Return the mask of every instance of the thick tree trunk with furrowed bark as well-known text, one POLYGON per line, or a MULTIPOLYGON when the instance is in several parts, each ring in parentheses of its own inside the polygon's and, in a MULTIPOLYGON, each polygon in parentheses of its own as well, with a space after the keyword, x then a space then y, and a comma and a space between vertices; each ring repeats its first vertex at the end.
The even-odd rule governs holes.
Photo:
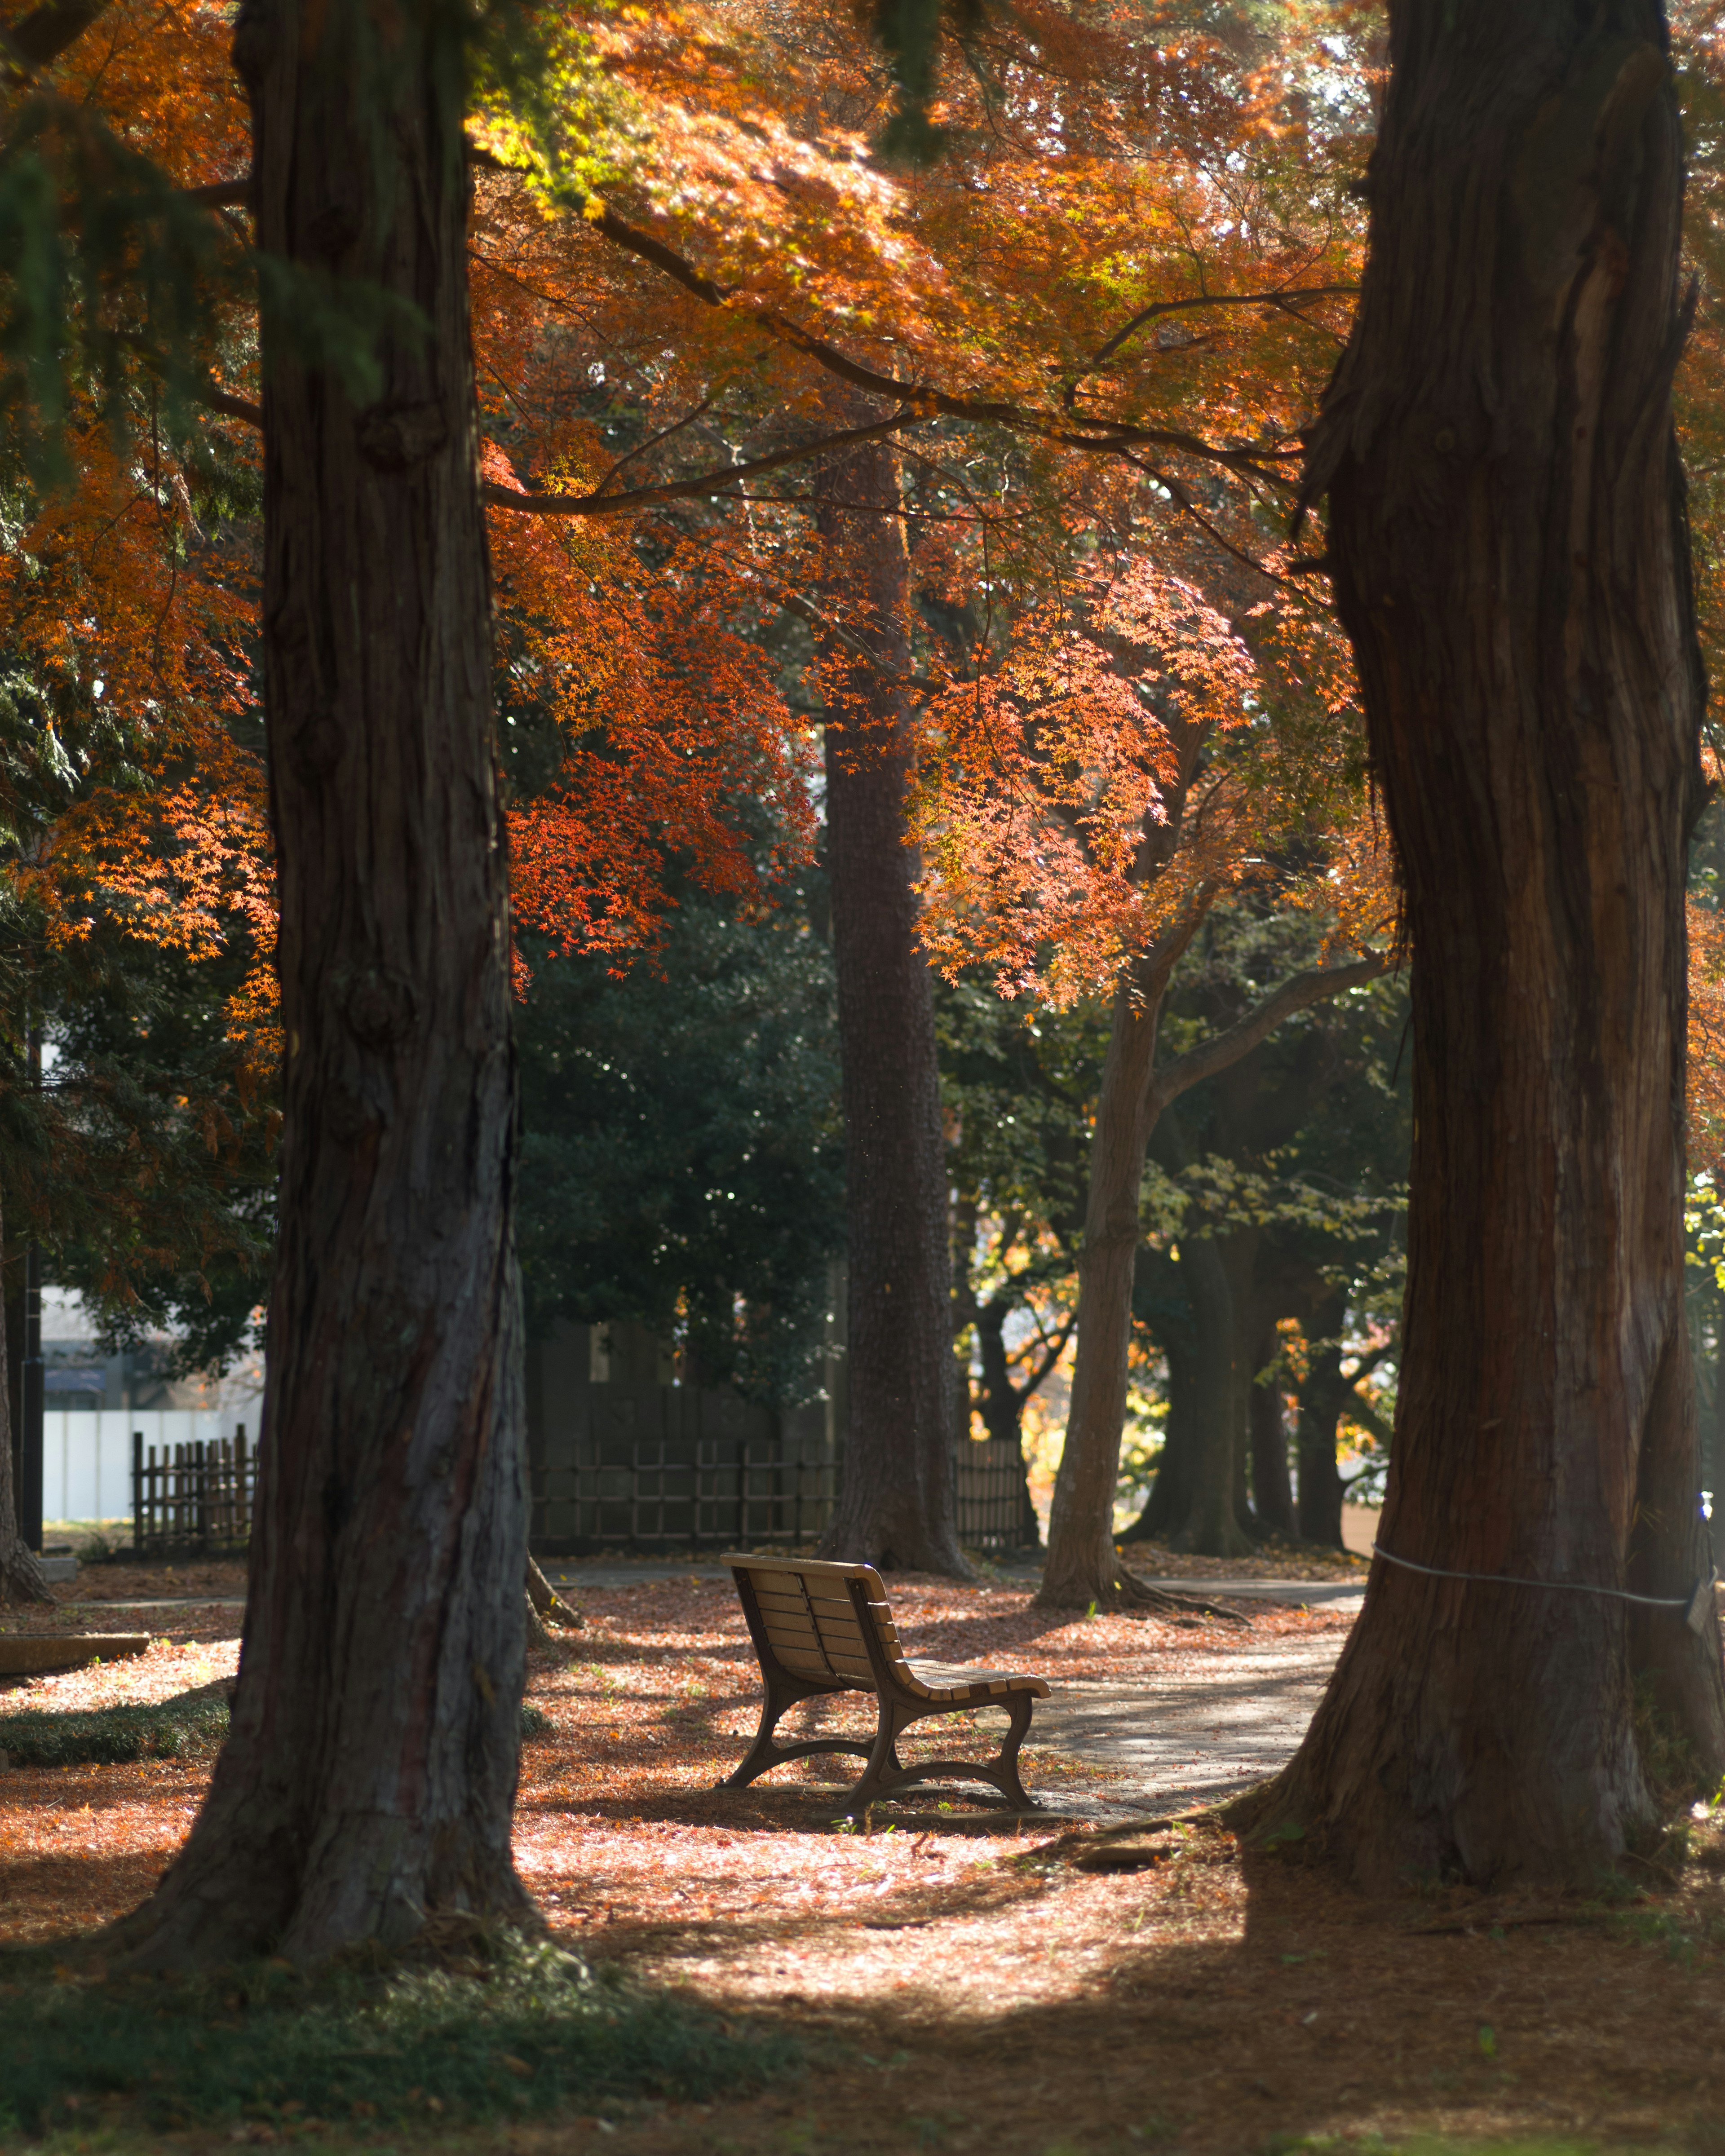
MULTIPOLYGON (((4 1296, 0 1295, 0 1604, 19 1603, 52 1604, 53 1597, 33 1553, 25 1543, 20 1530, 14 1468, 14 1450, 8 1353, 8 1332, 4 1296)), ((0 1249, 3 1249, 3 1225, 0 1225, 0 1249)))
POLYGON ((835 644, 824 653, 827 832, 846 1142, 848 1260, 847 1433, 838 1505, 821 1553, 839 1559, 964 1576, 971 1570, 958 1546, 953 1450, 958 1381, 952 1351, 947 1192, 932 979, 916 933, 918 856, 905 843, 910 722, 901 680, 911 668, 905 623, 909 578, 894 453, 886 444, 870 444, 824 469, 815 483, 831 599, 855 617, 855 634, 879 658, 876 665, 835 644))
MULTIPOLYGON (((1394 0, 1389 98, 1371 176, 1373 242, 1358 318, 1312 443, 1309 486, 1328 492, 1337 596, 1358 654, 1373 752, 1402 864, 1414 953, 1414 1135, 1408 1288, 1383 1547, 1423 1565, 1686 1598, 1707 1571, 1681 1286, 1685 840, 1702 796, 1697 747, 1704 697, 1668 391, 1686 326, 1680 280, 1681 133, 1661 10, 1649 0, 1394 0)), ((1725 1766, 1725 1699, 1717 1625, 1602 1596, 1428 1578, 1378 1559, 1363 1611, 1301 1753, 1253 1814, 1258 1832, 1301 1831, 1368 1884, 1425 1875, 1589 1881, 1651 1826, 1656 1807, 1636 1738, 1632 1686, 1645 1676, 1711 1789, 1725 1766)))
POLYGON ((382 337, 377 401, 357 409, 333 372, 311 360, 279 309, 266 312, 264 675, 280 882, 285 1116, 258 1517, 233 1727, 191 1838, 150 1902, 121 1926, 115 1943, 136 1967, 216 1963, 265 1950, 312 1962, 358 1943, 401 1943, 432 1921, 521 1920, 531 1912, 510 1854, 524 1659, 525 1502, 518 1298, 511 1227, 515 1085, 509 1000, 506 864, 493 757, 487 557, 478 494, 466 289, 460 23, 418 1, 383 15, 351 0, 244 0, 234 55, 252 103, 259 246, 316 275, 367 280, 418 311, 382 337))

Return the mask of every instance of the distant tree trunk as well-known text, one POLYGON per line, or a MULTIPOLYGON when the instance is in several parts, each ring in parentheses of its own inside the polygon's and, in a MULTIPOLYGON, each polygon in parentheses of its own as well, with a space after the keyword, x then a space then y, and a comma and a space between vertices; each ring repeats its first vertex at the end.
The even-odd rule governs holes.
MULTIPOLYGON (((1080 1276, 1078 1340, 1065 1441, 1055 1489, 1040 1605, 1055 1607, 1114 1606, 1148 1599, 1118 1558, 1111 1529, 1125 1413, 1134 1264, 1140 1231, 1140 1194, 1148 1141, 1159 1117, 1183 1092, 1250 1053, 1286 1016, 1381 974, 1389 962, 1381 956, 1303 973, 1283 983, 1237 1023, 1155 1071, 1157 1030, 1170 978, 1199 923, 1196 915, 1127 970, 1117 989, 1094 1129, 1080 1276)), ((1228 1514, 1232 1518, 1233 1458, 1230 1454, 1228 1514)))
POLYGON ((1168 1408, 1163 1432, 1163 1445, 1150 1497, 1137 1519, 1117 1538, 1123 1545, 1146 1541, 1164 1543, 1191 1514, 1200 1442, 1198 1422, 1199 1352, 1191 1342, 1177 1337, 1172 1325, 1162 1332, 1161 1343, 1168 1370, 1168 1408))
POLYGON ((1172 1537, 1174 1548, 1209 1556, 1241 1556, 1253 1547, 1237 1514, 1236 1486, 1241 1466, 1245 1375, 1242 1367, 1241 1332, 1232 1281, 1222 1250, 1211 1236, 1183 1237, 1180 1247, 1198 1339, 1197 1459, 1191 1508, 1172 1537))
POLYGON ((978 1406, 990 1438, 1012 1445, 1018 1460, 1020 1476, 1019 1527, 1023 1547, 1039 1548, 1041 1545, 1040 1525, 1030 1491, 1027 1464, 1024 1458, 1022 1420, 1026 1395, 1013 1384, 1004 1329, 1010 1306, 992 1301, 978 1306, 976 1321, 982 1368, 982 1385, 978 1406))
MULTIPOLYGON (((1345 1395, 1352 1389, 1341 1371, 1342 1348, 1334 1344, 1314 1351, 1298 1391, 1298 1530, 1302 1541, 1325 1547, 1343 1548, 1342 1512, 1345 1487, 1337 1466, 1337 1430, 1345 1395)), ((1317 1322, 1322 1332, 1337 1329, 1345 1313, 1337 1311, 1332 1326, 1322 1314, 1317 1322)))
POLYGON ((965 1577, 971 1570, 958 1546, 952 1445, 957 1416, 946 1170, 931 972, 916 937, 918 855, 903 842, 911 742, 904 692, 889 676, 910 671, 904 621, 909 588, 895 455, 886 444, 870 444, 824 469, 815 485, 834 602, 863 609, 855 630, 880 658, 877 669, 831 644, 824 653, 827 839, 846 1142, 849 1283, 847 1368, 849 1419, 838 1504, 822 1553, 837 1558, 965 1577))
POLYGON ((1046 1606, 1082 1608, 1131 1596, 1132 1583, 1117 1558, 1111 1528, 1126 1403, 1133 1268, 1140 1234, 1140 1195, 1151 1120, 1147 1110, 1160 1009, 1173 960, 1154 968, 1142 963, 1118 988, 1093 1132, 1084 1236, 1080 1258, 1079 1327, 1066 1434, 1052 1501, 1047 1558, 1038 1600, 1046 1606))
POLYGON ((280 880, 285 1122, 259 1507, 233 1728, 189 1840, 151 1900, 116 1931, 131 1966, 211 1964, 270 1951, 308 1964, 359 1943, 399 1944, 433 1919, 523 1920, 531 1911, 510 1854, 524 1661, 526 1527, 521 1342, 511 1229, 515 1094, 504 842, 494 763, 487 553, 479 501, 466 282, 462 28, 456 15, 410 3, 384 18, 352 1, 244 0, 234 57, 251 100, 259 247, 314 276, 366 280, 423 317, 382 337, 379 398, 357 410, 333 373, 306 360, 280 306, 265 311, 264 672, 280 880))
POLYGON ((1284 1414, 1282 1383, 1279 1373, 1265 1381, 1258 1375, 1276 1360, 1281 1348, 1273 1320, 1261 1323, 1252 1346, 1248 1387, 1248 1419, 1254 1506, 1259 1527, 1265 1532, 1292 1542, 1298 1534, 1289 1465, 1287 1433, 1284 1414))
MULTIPOLYGON (((1312 439, 1308 486, 1330 496, 1329 560, 1359 666, 1372 747, 1402 866, 1413 951, 1414 1133, 1398 1412, 1380 1544, 1422 1565, 1686 1599, 1707 1571, 1682 1275, 1686 838, 1702 797, 1697 747, 1704 697, 1669 390, 1687 325, 1681 273, 1681 127, 1660 7, 1553 8, 1543 0, 1394 0, 1388 101, 1371 166, 1372 248, 1357 322, 1312 439)), ((1422 1876, 1589 1881, 1654 1825, 1657 1804, 1637 1743, 1632 1683, 1643 1675, 1709 1791, 1725 1769, 1725 1689, 1718 1626, 1599 1596, 1430 1578, 1380 1560, 1330 1688, 1296 1759, 1241 1822, 1298 1834, 1376 1887, 1422 1876)))
MULTIPOLYGON (((12 1405, 13 1385, 8 1382, 0 1384, 0 1604, 26 1603, 51 1604, 54 1599, 34 1554, 23 1541, 19 1531, 14 1468, 16 1452, 12 1405)), ((8 1315, 6 1298, 0 1295, 0 1374, 10 1373, 8 1315)), ((3 1224, 0 1224, 0 1251, 3 1251, 3 1224)))

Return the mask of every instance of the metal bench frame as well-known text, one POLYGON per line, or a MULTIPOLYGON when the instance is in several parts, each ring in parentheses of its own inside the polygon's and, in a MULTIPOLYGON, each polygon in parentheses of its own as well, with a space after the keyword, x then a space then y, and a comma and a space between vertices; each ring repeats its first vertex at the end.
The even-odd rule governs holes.
MULTIPOLYGON (((859 1679, 819 1680, 786 1668, 773 1645, 750 1573, 737 1559, 728 1558, 761 1669, 766 1695, 755 1742, 740 1766, 717 1787, 740 1789, 783 1763, 820 1754, 850 1753, 866 1759, 865 1772, 843 1799, 847 1811, 855 1811, 917 1783, 960 1779, 985 1782, 1000 1792, 1010 1808, 1030 1812, 1041 1809, 1025 1790, 1018 1772, 1018 1753, 1029 1730, 1034 1699, 1046 1693, 1024 1689, 985 1697, 942 1701, 911 1691, 900 1680, 878 1636, 868 1578, 851 1577, 843 1581, 867 1652, 879 1704, 878 1727, 872 1746, 828 1738, 783 1746, 773 1742, 773 1731, 788 1709, 812 1697, 871 1688, 859 1679), (897 1739, 920 1719, 998 1706, 1009 1714, 1009 1727, 998 1753, 988 1763, 938 1758, 906 1768, 897 1753, 897 1739)), ((786 1573, 803 1571, 794 1560, 755 1560, 786 1573)), ((885 1586, 870 1573, 884 1604, 885 1586)))

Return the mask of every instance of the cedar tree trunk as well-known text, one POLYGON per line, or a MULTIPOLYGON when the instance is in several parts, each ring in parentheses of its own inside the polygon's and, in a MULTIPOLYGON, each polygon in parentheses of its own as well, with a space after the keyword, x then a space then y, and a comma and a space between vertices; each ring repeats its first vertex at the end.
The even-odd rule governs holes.
MULTIPOLYGON (((28 1602, 49 1605, 54 1599, 35 1556, 23 1539, 18 1518, 11 1384, 3 1381, 9 1371, 8 1332, 5 1298, 0 1295, 0 1604, 28 1602)), ((3 1224, 0 1224, 0 1250, 3 1250, 3 1224)))
POLYGON ((911 731, 901 679, 908 675, 908 573, 895 457, 887 445, 870 443, 822 471, 817 481, 819 526, 828 552, 828 598, 860 620, 855 633, 879 658, 878 666, 830 641, 824 650, 827 839, 846 1141, 848 1252, 847 1429, 838 1504, 821 1553, 839 1559, 965 1577, 971 1570, 957 1544, 953 1442, 958 1412, 953 1348, 947 1183, 932 976, 917 938, 919 855, 904 843, 911 731))
POLYGON ((259 246, 311 273, 367 280, 420 311, 424 333, 393 323, 380 347, 381 394, 361 410, 276 313, 266 314, 264 677, 280 880, 285 1116, 258 1517, 233 1727, 191 1838, 151 1901, 119 1928, 133 1966, 217 1963, 266 1950, 310 1963, 359 1943, 399 1943, 432 1920, 523 1919, 531 1911, 509 1848, 524 1664, 525 1506, 521 1332, 511 1231, 515 1081, 510 1021, 506 862, 493 756, 487 557, 478 495, 465 272, 461 55, 456 18, 417 0, 382 16, 352 0, 245 0, 234 51, 252 105, 259 246))
MULTIPOLYGON (((1434 1566, 1685 1598, 1707 1573, 1682 1280, 1685 840, 1702 797, 1697 748, 1704 697, 1669 390, 1687 324, 1680 282, 1682 139, 1661 12, 1651 0, 1394 0, 1387 109, 1371 172, 1372 246, 1358 317, 1314 435, 1308 488, 1328 492, 1337 598, 1357 652, 1373 750, 1403 870, 1414 967, 1409 1254, 1395 1437, 1380 1542, 1398 1556, 1434 1566)), ((1710 1791, 1725 1768, 1725 1697, 1717 1625, 1594 1595, 1429 1578, 1378 1559, 1363 1611, 1301 1753, 1252 1814, 1260 1831, 1299 1833, 1373 1885, 1424 1875, 1590 1881, 1652 1825, 1657 1810, 1635 1728, 1633 1685, 1643 1677, 1710 1791)))

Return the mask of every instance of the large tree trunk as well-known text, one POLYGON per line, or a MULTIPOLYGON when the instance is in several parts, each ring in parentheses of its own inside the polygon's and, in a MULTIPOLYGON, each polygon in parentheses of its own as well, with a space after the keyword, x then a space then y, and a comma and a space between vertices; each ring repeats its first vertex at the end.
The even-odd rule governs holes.
MULTIPOLYGON (((1371 172, 1372 249, 1358 318, 1316 430, 1309 485, 1328 491, 1336 592, 1358 655, 1373 752, 1401 860, 1414 952, 1414 1110, 1409 1266, 1395 1440, 1380 1542, 1398 1557, 1430 1567, 1686 1598, 1707 1571, 1682 1283, 1685 839, 1702 797, 1697 749, 1704 697, 1668 391, 1685 330, 1680 292, 1681 128, 1660 8, 1644 0, 1595 11, 1547 0, 1395 0, 1387 109, 1371 172)), ((1417 1874, 1591 1880, 1651 1826, 1656 1807, 1635 1735, 1632 1681, 1646 1674, 1711 1789, 1725 1768, 1725 1697, 1718 1627, 1601 1595, 1427 1577, 1378 1559, 1363 1611, 1301 1753, 1255 1813, 1260 1830, 1303 1830, 1360 1880, 1385 1886, 1417 1874)))
POLYGON ((908 674, 908 578, 895 457, 886 444, 869 444, 824 470, 815 483, 831 594, 849 610, 860 600, 860 634, 880 658, 878 668, 830 647, 824 654, 827 842, 846 1138, 848 1258, 847 1429, 839 1502, 822 1553, 846 1560, 968 1577, 957 1541, 953 1436, 957 1417, 947 1184, 932 977, 916 935, 918 855, 904 843, 911 742, 903 692, 892 678, 908 674))
MULTIPOLYGON (((12 1408, 13 1389, 10 1382, 0 1382, 0 1604, 27 1602, 48 1605, 54 1600, 36 1558, 20 1532, 15 1468, 18 1455, 12 1408)), ((0 1378, 9 1378, 12 1360, 8 1352, 10 1330, 6 1297, 0 1294, 0 1378)), ((3 1223, 0 1223, 0 1251, 3 1251, 3 1223)))
POLYGON ((267 1950, 311 1962, 359 1942, 402 1943, 434 1917, 520 1920, 531 1912, 509 1847, 524 1663, 525 1502, 520 1322, 511 1232, 514 1104, 505 854, 493 757, 487 558, 478 494, 465 271, 459 20, 415 3, 383 18, 352 1, 245 0, 234 54, 252 102, 259 245, 312 273, 368 280, 424 316, 384 338, 379 400, 358 411, 331 371, 312 365, 278 312, 266 313, 264 675, 280 880, 285 1113, 258 1519, 233 1729, 189 1840, 151 1901, 119 1928, 133 1964, 210 1964, 267 1950))

